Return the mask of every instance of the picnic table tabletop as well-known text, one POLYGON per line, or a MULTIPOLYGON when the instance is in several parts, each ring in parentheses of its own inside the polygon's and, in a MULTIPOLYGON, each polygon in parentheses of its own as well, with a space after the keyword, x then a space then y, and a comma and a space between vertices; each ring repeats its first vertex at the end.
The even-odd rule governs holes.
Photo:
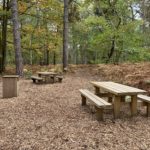
POLYGON ((90 82, 96 87, 101 88, 107 91, 108 92, 109 92, 116 95, 121 95, 119 96, 124 95, 136 95, 142 93, 146 93, 146 91, 141 89, 136 88, 129 86, 113 82, 109 81, 105 81, 107 82, 90 82))
POLYGON ((38 72, 39 75, 57 75, 57 73, 53 72, 38 72))

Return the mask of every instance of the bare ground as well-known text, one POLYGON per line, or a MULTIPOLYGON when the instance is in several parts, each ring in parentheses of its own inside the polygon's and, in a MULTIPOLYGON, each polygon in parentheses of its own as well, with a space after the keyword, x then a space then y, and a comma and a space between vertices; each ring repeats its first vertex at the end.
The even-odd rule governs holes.
MULTIPOLYGON (((72 66, 69 73, 68 73, 62 83, 39 85, 34 84, 29 80, 21 79, 19 82, 19 95, 17 98, 5 99, 0 98, 0 150, 68 150, 72 149, 77 150, 94 150, 92 149, 101 150, 150 150, 150 120, 145 116, 146 110, 143 106, 138 108, 138 115, 132 118, 130 116, 129 105, 127 104, 121 108, 121 118, 116 120, 113 119, 112 110, 106 110, 104 117, 105 118, 104 122, 98 122, 95 118, 95 114, 91 114, 89 107, 81 107, 81 98, 78 90, 81 88, 87 88, 92 91, 94 91, 93 87, 90 85, 89 81, 94 80, 100 81, 101 80, 112 80, 138 86, 144 79, 148 79, 148 69, 150 64, 146 64, 147 68, 143 71, 145 65, 131 65, 130 68, 126 64, 122 66, 105 66, 105 65, 93 67, 94 66, 82 66, 78 67, 72 66), (132 76, 138 76, 138 79, 134 77, 132 76)), ((0 90, 2 92, 2 85, 0 90)))

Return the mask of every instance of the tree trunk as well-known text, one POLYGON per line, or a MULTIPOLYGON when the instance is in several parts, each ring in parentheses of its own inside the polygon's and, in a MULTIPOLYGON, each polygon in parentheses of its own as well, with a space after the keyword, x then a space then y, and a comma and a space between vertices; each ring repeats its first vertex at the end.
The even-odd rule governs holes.
MULTIPOLYGON (((6 56, 7 40, 6 42, 7 38, 7 27, 8 17, 6 13, 4 15, 3 13, 2 22, 2 38, 0 42, 1 42, 1 47, 0 56, 1 54, 0 59, 0 71, 1 73, 5 70, 6 56)), ((3 11, 5 11, 5 12, 9 11, 9 5, 8 7, 9 1, 10 0, 3 0, 3 11)))
POLYGON ((113 38, 111 48, 109 54, 108 52, 108 56, 107 63, 108 63, 113 55, 115 50, 115 38, 113 38))
POLYGON ((46 65, 49 65, 49 50, 46 50, 46 65))
POLYGON ((18 7, 17 0, 11 0, 11 8, 12 14, 13 28, 14 44, 15 54, 16 70, 16 74, 20 76, 24 75, 23 74, 23 62, 21 48, 21 43, 20 34, 19 27, 18 12, 18 7))
POLYGON ((53 65, 56 65, 56 55, 54 50, 53 57, 53 65))
POLYGON ((63 70, 66 70, 68 65, 68 0, 64 0, 64 22, 63 37, 63 70))

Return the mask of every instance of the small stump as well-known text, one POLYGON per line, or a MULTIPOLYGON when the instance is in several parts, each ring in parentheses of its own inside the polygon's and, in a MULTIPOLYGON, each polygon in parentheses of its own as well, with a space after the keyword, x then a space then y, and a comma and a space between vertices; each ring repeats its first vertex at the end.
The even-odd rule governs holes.
POLYGON ((18 95, 17 81, 19 76, 15 75, 6 75, 4 76, 3 77, 3 98, 6 98, 17 97, 18 95))

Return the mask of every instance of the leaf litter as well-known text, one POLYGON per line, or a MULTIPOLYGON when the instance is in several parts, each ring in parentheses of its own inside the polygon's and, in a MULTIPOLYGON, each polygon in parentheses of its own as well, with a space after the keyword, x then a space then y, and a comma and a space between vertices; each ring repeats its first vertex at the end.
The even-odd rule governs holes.
MULTIPOLYGON (((104 113, 104 122, 98 122, 95 117, 95 114, 90 112, 89 106, 83 107, 81 105, 81 97, 79 91, 80 88, 86 88, 94 92, 94 89, 90 83, 90 81, 105 81, 109 80, 130 85, 144 89, 149 90, 149 85, 145 81, 149 80, 150 73, 149 69, 150 67, 150 63, 142 63, 140 64, 103 65, 70 66, 70 71, 66 74, 62 83, 48 84, 33 84, 31 80, 20 79, 18 83, 19 89, 19 96, 14 98, 5 99, 1 98, 0 101, 0 150, 68 150, 72 149, 77 150, 121 150, 131 149, 134 150, 146 150, 150 149, 150 120, 145 115, 146 111, 146 107, 138 107, 138 115, 132 118, 130 117, 129 104, 126 104, 121 107, 121 118, 116 120, 113 119, 112 110, 106 110, 104 113)), ((1 92, 2 90, 2 83, 1 85, 1 92)))

